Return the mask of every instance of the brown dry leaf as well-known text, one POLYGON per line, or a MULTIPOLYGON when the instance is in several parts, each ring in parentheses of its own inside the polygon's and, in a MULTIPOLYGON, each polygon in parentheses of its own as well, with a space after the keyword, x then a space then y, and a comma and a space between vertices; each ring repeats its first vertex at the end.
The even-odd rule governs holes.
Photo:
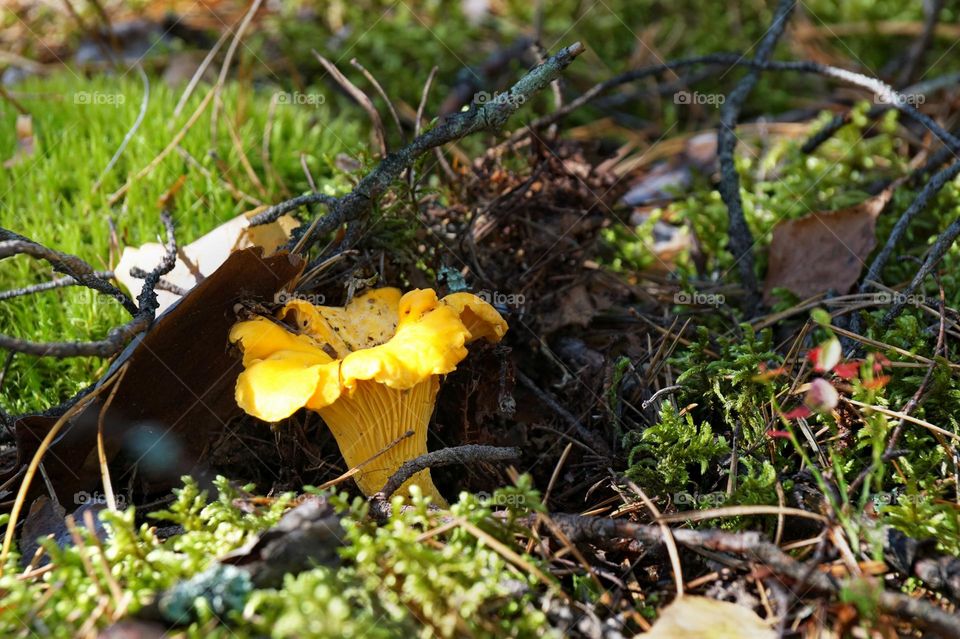
POLYGON ((738 639, 746 637, 753 639, 775 639, 777 633, 752 610, 736 604, 703 597, 687 595, 675 601, 660 611, 660 615, 650 631, 640 636, 649 639, 738 639))
MULTIPOLYGON (((265 258, 261 248, 249 248, 232 253, 218 269, 195 287, 181 301, 160 318, 148 332, 136 338, 116 359, 101 381, 125 362, 129 366, 104 417, 104 443, 108 461, 124 458, 113 467, 115 481, 127 486, 133 476, 147 493, 177 485, 182 474, 194 474, 210 442, 211 435, 241 413, 234 398, 235 381, 242 366, 228 348, 227 336, 235 317, 234 307, 238 300, 272 301, 279 290, 300 273, 304 260, 283 251, 265 258)), ((96 441, 103 394, 63 428, 43 458, 45 474, 57 494, 58 500, 69 507, 78 502, 78 497, 96 490, 101 483, 96 441)), ((48 415, 24 416, 16 422, 17 463, 0 481, 7 479, 34 456, 41 441, 57 419, 48 415)), ((44 493, 44 482, 33 481, 30 492, 32 497, 44 493)))
POLYGON ((803 299, 832 290, 842 294, 848 292, 858 278, 864 266, 864 261, 876 244, 875 229, 876 218, 890 200, 893 189, 889 188, 857 205, 835 211, 814 212, 801 218, 781 222, 775 226, 769 252, 769 265, 764 287, 764 302, 771 305, 776 299, 772 290, 777 287, 785 287, 803 299))
POLYGON ((596 307, 587 286, 583 284, 577 284, 561 295, 561 301, 557 310, 545 319, 544 323, 554 329, 572 325, 584 327, 588 325, 596 313, 596 307))

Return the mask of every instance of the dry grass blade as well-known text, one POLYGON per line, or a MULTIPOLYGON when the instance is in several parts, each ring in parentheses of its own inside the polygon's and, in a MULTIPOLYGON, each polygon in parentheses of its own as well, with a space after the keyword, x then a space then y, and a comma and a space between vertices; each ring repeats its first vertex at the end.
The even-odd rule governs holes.
POLYGON ((324 68, 344 90, 353 99, 366 111, 373 124, 378 140, 381 156, 386 158, 387 152, 386 134, 382 120, 372 101, 364 92, 357 87, 330 61, 314 50, 313 53, 324 68))
POLYGON ((348 470, 344 473, 337 477, 324 483, 318 487, 321 490, 337 485, 355 475, 367 465, 391 449, 402 441, 414 435, 414 431, 409 430, 380 451, 368 459, 348 470))
POLYGON ((478 527, 467 521, 461 521, 461 527, 475 537, 486 544, 514 565, 536 576, 547 588, 568 600, 568 596, 554 580, 509 547, 478 527))
POLYGON ((899 411, 895 411, 878 406, 869 404, 850 398, 845 398, 848 402, 859 407, 877 412, 889 417, 893 417, 921 426, 935 433, 960 441, 960 435, 934 425, 924 420, 909 415, 899 411))
POLYGON ((659 516, 659 521, 671 523, 678 522, 693 521, 740 516, 761 515, 794 516, 817 521, 824 524, 828 523, 828 519, 822 515, 795 508, 787 507, 756 505, 745 505, 714 508, 676 513, 659 516))
POLYGON ((684 579, 677 545, 672 531, 661 518, 662 516, 659 510, 649 497, 632 481, 627 481, 627 484, 633 492, 639 496, 658 524, 661 530, 664 544, 666 545, 672 566, 678 599, 684 595, 684 579))
POLYGON ((71 407, 60 417, 41 442, 39 447, 28 466, 18 491, 5 531, 2 548, 0 552, 0 576, 2 576, 13 542, 19 517, 24 505, 30 486, 45 453, 62 428, 68 423, 71 418, 78 414, 90 404, 95 397, 101 393, 116 380, 116 375, 71 407))
POLYGON ((98 462, 99 462, 105 498, 109 509, 113 511, 118 510, 110 476, 105 448, 103 432, 104 428, 104 419, 128 369, 129 363, 122 365, 117 373, 117 377, 112 389, 99 413, 98 420, 97 443, 98 462))

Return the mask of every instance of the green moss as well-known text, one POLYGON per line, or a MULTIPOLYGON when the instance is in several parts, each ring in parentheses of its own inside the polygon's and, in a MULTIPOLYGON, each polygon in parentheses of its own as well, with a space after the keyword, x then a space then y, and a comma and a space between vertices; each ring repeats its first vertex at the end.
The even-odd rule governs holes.
POLYGON ((640 433, 630 433, 625 437, 624 446, 630 449, 628 476, 636 479, 644 485, 662 491, 686 490, 691 488, 691 470, 696 470, 698 479, 722 456, 729 453, 729 445, 722 436, 716 436, 708 423, 696 424, 690 412, 681 417, 671 404, 665 403, 658 422, 640 433))
MULTIPOLYGON (((341 514, 346 534, 340 568, 318 567, 288 578, 280 589, 250 590, 235 578, 210 581, 222 589, 233 584, 215 604, 181 601, 200 617, 185 629, 188 636, 273 637, 392 637, 415 634, 426 625, 438 636, 515 637, 552 637, 546 618, 534 601, 544 587, 534 575, 511 564, 484 540, 462 525, 439 535, 429 532, 446 522, 417 495, 404 510, 400 498, 394 500, 393 515, 386 524, 377 526, 366 517, 366 502, 358 498, 352 502, 344 495, 330 495, 331 502, 341 514), (211 628, 219 616, 228 626, 211 628)), ((157 594, 182 581, 204 574, 224 577, 215 559, 248 543, 258 533, 274 525, 291 502, 293 494, 285 494, 268 506, 248 513, 235 505, 242 493, 223 478, 216 479, 218 498, 207 504, 207 496, 188 478, 171 506, 153 517, 182 526, 183 532, 161 542, 150 525, 135 526, 133 509, 102 515, 110 534, 100 547, 82 530, 85 545, 62 548, 45 541, 54 568, 34 580, 17 579, 17 556, 10 558, 0 585, 5 594, 0 614, 0 634, 6 637, 34 636, 71 637, 93 616, 99 629, 109 622, 99 607, 108 588, 100 556, 109 566, 112 579, 132 597, 127 610, 134 614, 157 594), (92 576, 85 567, 84 558, 95 568, 92 576)), ((516 485, 484 498, 464 493, 448 514, 504 544, 511 544, 518 516, 543 507, 527 476, 516 485), (502 520, 491 517, 495 506, 507 515, 502 520)), ((524 555, 522 560, 536 566, 540 560, 524 555)), ((196 588, 206 589, 195 577, 196 588)))
MULTIPOLYGON (((224 108, 214 142, 208 111, 183 139, 182 146, 204 167, 210 178, 174 151, 144 178, 134 181, 125 199, 111 208, 107 198, 130 177, 147 165, 164 149, 201 100, 207 88, 201 88, 188 103, 180 119, 171 117, 180 93, 154 80, 145 119, 118 162, 95 193, 92 188, 138 115, 143 89, 137 77, 99 77, 88 79, 64 74, 50 79, 31 79, 17 86, 20 101, 32 113, 36 148, 34 155, 12 169, 0 171, 0 191, 3 195, 2 225, 49 246, 78 255, 100 270, 110 269, 110 219, 115 223, 121 247, 153 242, 162 232, 157 201, 183 174, 187 178, 172 208, 179 243, 185 244, 255 205, 235 199, 216 177, 227 166, 229 179, 241 190, 268 203, 282 199, 280 185, 263 166, 260 147, 272 92, 232 86, 224 92, 224 108), (248 180, 223 122, 230 118, 245 143, 247 157, 265 184, 266 195, 248 180)), ((322 191, 339 194, 349 186, 345 175, 333 166, 338 152, 356 153, 360 132, 358 125, 332 117, 325 106, 278 105, 271 135, 271 164, 292 193, 305 192, 309 187, 299 163, 302 152, 322 191)), ((39 341, 75 341, 101 337, 128 317, 118 303, 83 288, 55 291, 0 303, 0 324, 7 335, 39 341)), ((95 379, 104 362, 84 357, 63 361, 19 356, 15 360, 4 385, 17 391, 7 395, 3 409, 14 413, 43 408, 66 398, 95 379)), ((0 263, 0 291, 49 280, 52 270, 43 262, 20 257, 0 263)), ((14 154, 16 113, 7 101, 0 101, 0 158, 14 154)))

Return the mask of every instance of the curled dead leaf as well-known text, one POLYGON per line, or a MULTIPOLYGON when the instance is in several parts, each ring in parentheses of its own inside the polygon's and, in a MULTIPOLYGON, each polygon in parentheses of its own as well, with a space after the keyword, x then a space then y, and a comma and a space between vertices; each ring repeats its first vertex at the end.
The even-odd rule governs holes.
POLYGON ((890 200, 892 193, 891 187, 857 205, 835 211, 814 212, 803 217, 780 222, 774 228, 769 253, 769 264, 763 292, 764 302, 769 305, 776 301, 773 290, 778 287, 786 288, 804 299, 833 289, 841 294, 849 291, 860 275, 866 259, 876 244, 875 229, 876 219, 890 200))

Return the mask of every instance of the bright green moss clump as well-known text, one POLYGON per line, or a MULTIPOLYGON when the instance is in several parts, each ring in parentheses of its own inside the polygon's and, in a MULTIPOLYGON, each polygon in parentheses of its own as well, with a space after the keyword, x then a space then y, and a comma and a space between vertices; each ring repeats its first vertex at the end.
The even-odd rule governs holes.
MULTIPOLYGON (((310 189, 299 160, 302 153, 320 189, 335 195, 349 187, 346 175, 334 165, 338 152, 365 158, 361 126, 352 118, 335 118, 325 105, 277 104, 269 137, 271 171, 265 167, 261 150, 273 91, 268 86, 257 90, 232 84, 226 89, 215 140, 211 132, 209 107, 181 143, 200 168, 174 150, 155 169, 132 185, 125 199, 111 206, 108 197, 148 164, 168 145, 210 88, 201 85, 178 117, 172 115, 181 93, 153 79, 146 116, 121 157, 96 191, 92 188, 135 121, 141 105, 143 86, 134 73, 124 77, 79 78, 67 73, 48 79, 31 79, 15 87, 20 102, 32 113, 36 152, 14 168, 0 170, 0 225, 51 247, 80 256, 98 270, 110 270, 119 256, 111 251, 111 220, 115 227, 120 248, 156 241, 161 234, 158 199, 183 176, 187 177, 172 207, 178 241, 184 245, 233 217, 254 208, 256 204, 232 194, 225 181, 255 199, 269 204, 310 189), (244 152, 263 184, 263 191, 248 178, 224 123, 229 120, 244 143, 244 152)), ((129 317, 115 300, 77 288, 12 299, 0 304, 2 333, 37 341, 67 341, 97 339, 129 317)), ((90 357, 64 360, 18 356, 5 379, 4 410, 13 414, 43 408, 67 398, 97 378, 103 363, 90 357)), ((0 263, 0 291, 44 282, 52 276, 48 264, 20 256, 0 263)), ((0 159, 14 155, 16 110, 0 99, 0 159)))
MULTIPOLYGON (((221 477, 216 483, 219 496, 211 504, 192 481, 188 479, 169 509, 153 516, 183 527, 183 532, 161 542, 150 525, 134 526, 134 509, 118 514, 103 514, 111 535, 99 546, 86 535, 84 546, 59 549, 47 542, 54 569, 32 580, 19 580, 16 556, 8 563, 0 585, 5 594, 0 613, 0 634, 5 637, 73 637, 83 628, 103 628, 119 606, 109 595, 112 580, 127 598, 127 613, 136 613, 159 592, 201 573, 220 579, 224 587, 215 607, 199 599, 192 607, 181 601, 177 609, 192 610, 198 619, 184 629, 189 637, 381 637, 416 636, 424 626, 432 628, 436 636, 536 637, 551 636, 546 617, 533 602, 546 586, 526 571, 512 565, 486 543, 478 531, 511 545, 517 516, 539 507, 539 496, 526 479, 485 499, 464 493, 448 514, 464 524, 442 533, 430 532, 451 519, 441 520, 440 513, 429 511, 422 498, 414 497, 411 508, 401 512, 399 499, 394 502, 393 517, 380 527, 366 518, 366 502, 341 495, 329 496, 341 516, 346 535, 339 568, 318 567, 287 578, 282 588, 247 591, 238 575, 206 572, 216 565, 215 559, 248 543, 255 535, 276 523, 294 496, 282 495, 271 506, 245 513, 234 505, 242 493, 221 477), (504 519, 492 519, 493 505, 506 507, 504 519), (220 615, 228 627, 216 626, 216 607, 220 615), (92 576, 85 567, 84 558, 94 567, 92 576)), ((524 560, 536 565, 539 560, 525 555, 524 560)), ((204 590, 194 578, 196 593, 204 590)))

